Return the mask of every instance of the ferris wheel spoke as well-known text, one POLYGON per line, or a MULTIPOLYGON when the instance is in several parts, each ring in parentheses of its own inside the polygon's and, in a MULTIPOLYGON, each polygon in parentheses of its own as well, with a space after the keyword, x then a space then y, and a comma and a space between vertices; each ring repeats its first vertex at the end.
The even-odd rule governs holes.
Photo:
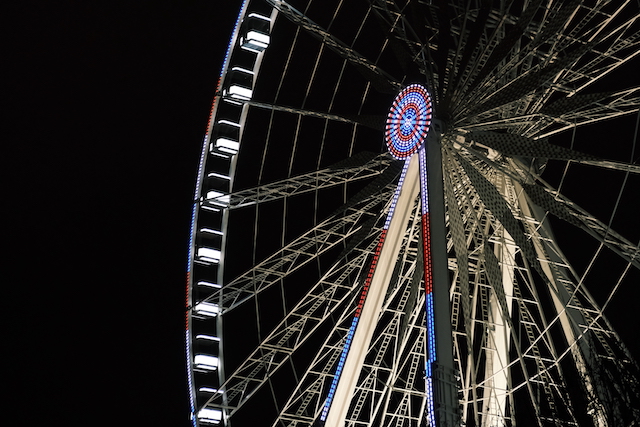
POLYGON ((561 3, 554 4, 549 16, 544 20, 545 24, 539 34, 535 36, 534 43, 536 48, 549 41, 550 38, 556 37, 564 32, 572 18, 579 9, 582 2, 579 0, 571 0, 561 3))
MULTIPOLYGON (((560 365, 555 362, 559 359, 551 336, 546 327, 547 323, 541 302, 534 293, 535 305, 519 304, 518 311, 526 332, 522 337, 518 336, 517 329, 512 320, 513 314, 512 310, 513 296, 521 294, 515 281, 515 271, 505 280, 502 272, 515 265, 514 252, 509 253, 507 246, 514 243, 509 243, 509 237, 505 235, 505 244, 501 248, 503 259, 499 261, 495 254, 499 250, 493 248, 485 241, 484 259, 487 274, 492 290, 492 297, 496 299, 502 314, 494 313, 491 317, 496 324, 495 329, 487 333, 492 337, 494 353, 490 359, 491 367, 485 368, 492 374, 486 376, 486 380, 494 383, 492 388, 498 392, 505 388, 509 381, 507 374, 510 363, 508 363, 508 349, 505 343, 510 338, 515 348, 521 353, 520 360, 529 359, 535 361, 535 369, 526 368, 526 364, 520 364, 523 370, 529 369, 526 374, 529 393, 533 392, 535 383, 542 384, 546 399, 540 399, 537 403, 546 402, 549 406, 549 410, 557 417, 561 404, 565 405, 561 410, 568 410, 570 418, 575 419, 571 407, 565 399, 566 386, 560 365), (503 336, 498 332, 502 329, 503 336), (507 324, 500 325, 501 321, 507 324)), ((506 413, 506 401, 503 396, 500 405, 502 413, 506 413)), ((532 283, 528 288, 533 289, 532 283)))
POLYGON ((570 51, 565 53, 562 59, 536 70, 532 70, 511 82, 488 97, 488 99, 477 105, 465 106, 465 111, 472 116, 487 112, 515 101, 520 102, 528 102, 525 95, 535 91, 544 86, 550 84, 551 81, 562 73, 566 72, 575 62, 592 48, 592 43, 588 43, 574 48, 570 51))
POLYGON ((595 45, 592 53, 597 54, 596 58, 588 62, 584 65, 569 70, 567 77, 563 84, 559 87, 563 92, 571 94, 578 93, 636 57, 640 54, 640 32, 637 28, 640 21, 640 15, 631 16, 628 21, 613 29, 607 29, 607 36, 600 39, 600 43, 595 45))
MULTIPOLYGON (((519 355, 514 364, 520 364, 525 386, 533 402, 538 402, 533 393, 534 386, 531 382, 536 376, 543 363, 539 356, 540 352, 537 345, 525 351, 522 340, 532 341, 532 337, 541 336, 535 333, 535 317, 529 314, 530 324, 526 326, 528 334, 521 337, 517 336, 511 319, 511 304, 506 302, 506 295, 511 296, 517 294, 517 286, 514 282, 514 272, 506 274, 513 269, 515 255, 512 248, 509 252, 506 248, 517 247, 506 232, 499 232, 504 229, 498 224, 494 224, 494 235, 486 237, 476 234, 474 251, 478 270, 474 273, 475 277, 474 286, 476 294, 475 301, 480 306, 475 309, 474 322, 481 322, 488 337, 487 349, 483 346, 474 358, 478 361, 486 359, 483 369, 476 369, 475 386, 481 389, 487 387, 497 393, 506 386, 500 384, 505 384, 504 369, 509 366, 505 337, 509 337, 519 355), (529 370, 524 361, 528 358, 536 361, 537 370, 529 370), (500 263, 494 254, 494 250, 502 253, 500 263), (488 283, 479 273, 486 270, 488 283), (494 242, 495 249, 489 246, 489 241, 494 242), (502 304, 493 302, 502 300, 502 304), (481 372, 483 376, 476 376, 481 372)), ((505 416, 508 403, 506 394, 501 396, 484 393, 480 395, 483 403, 479 410, 478 416, 488 422, 497 413, 505 416), (489 410, 491 404, 500 409, 489 410)), ((490 216, 481 222, 492 224, 494 220, 490 216)), ((527 307, 521 314, 530 313, 527 307)))
POLYGON ((432 80, 431 70, 425 66, 425 61, 418 60, 425 54, 421 50, 420 44, 415 41, 419 39, 407 16, 403 14, 401 9, 394 3, 382 0, 372 0, 372 11, 383 27, 388 29, 388 46, 393 52, 403 72, 407 75, 417 75, 422 71, 424 73, 429 73, 428 79, 432 80))
POLYGON ((341 354, 355 309, 355 302, 358 297, 358 292, 354 292, 349 306, 354 308, 345 310, 335 321, 330 333, 329 333, 295 388, 284 405, 278 417, 274 422, 274 426, 280 423, 299 423, 306 426, 311 426, 319 415, 323 407, 323 399, 327 392, 327 384, 333 376, 333 369, 341 354))
POLYGON ((606 93, 600 93, 578 94, 571 97, 566 97, 550 103, 544 106, 539 112, 554 117, 560 117, 568 113, 572 113, 594 103, 599 102, 611 96, 613 94, 604 92, 606 93))
POLYGON ((312 117, 322 119, 330 120, 338 122, 350 123, 355 124, 356 122, 342 116, 321 112, 307 110, 303 109, 265 103, 251 100, 244 102, 247 105, 258 108, 271 110, 285 112, 302 116, 312 117))
POLYGON ((399 83, 391 76, 379 67, 347 45, 333 36, 331 33, 314 22, 309 18, 283 0, 266 0, 270 4, 292 22, 300 27, 323 44, 354 66, 357 70, 379 90, 386 93, 395 93, 400 87, 399 83))
MULTIPOLYGON (((535 327, 541 321, 545 326, 544 317, 541 303, 538 299, 531 275, 520 276, 516 272, 513 254, 499 261, 494 254, 494 249, 496 254, 511 246, 515 248, 514 241, 501 245, 502 249, 488 247, 489 239, 475 243, 482 245, 480 262, 477 274, 483 271, 487 272, 490 288, 477 275, 473 285, 476 304, 472 313, 474 324, 486 324, 487 332, 491 338, 492 345, 487 344, 487 348, 468 360, 464 377, 466 405, 475 405, 477 401, 487 403, 495 399, 495 405, 503 411, 509 406, 509 399, 513 398, 510 393, 501 396, 495 395, 489 399, 488 395, 471 396, 469 391, 486 387, 497 392, 504 386, 498 386, 499 382, 505 384, 505 380, 498 381, 513 364, 522 359, 535 361, 536 370, 528 370, 522 365, 526 380, 520 385, 510 384, 514 392, 520 387, 525 387, 534 403, 537 399, 533 393, 541 384, 545 384, 548 401, 553 402, 552 397, 559 402, 564 402, 562 375, 552 373, 560 368, 553 365, 553 360, 558 360, 557 354, 552 344, 553 340, 544 330, 535 327), (515 334, 516 329, 508 322, 512 315, 510 307, 512 303, 506 301, 512 301, 517 304, 519 315, 527 333, 520 338, 515 334), (511 335, 512 346, 523 352, 514 362, 509 362, 502 337, 511 335), (480 360, 486 357, 487 361, 484 369, 477 371, 473 368, 473 359, 480 360), (514 270, 510 279, 501 278, 499 271, 514 270), (523 289, 517 282, 513 282, 516 276, 522 277, 526 285, 523 289), (493 309, 492 299, 501 302, 493 309), (485 377, 476 377, 477 372, 483 372, 485 377), (522 297, 525 290, 528 296, 522 297), (486 350, 491 353, 483 355, 486 350), (502 330, 498 327, 502 323, 502 330)), ((473 334, 456 335, 456 347, 465 348, 460 341, 464 336, 473 341, 473 334)), ((475 415, 480 418, 486 418, 491 411, 486 407, 475 415)), ((497 245, 496 235, 490 239, 497 245)), ((496 230, 501 230, 500 226, 496 224, 496 230)), ((507 416, 503 413, 500 417, 507 416)))
POLYGON ((348 208, 344 213, 336 218, 330 218, 310 230, 270 256, 265 260, 219 289, 214 292, 207 300, 213 302, 220 301, 222 305, 221 309, 223 313, 234 309, 280 281, 283 278, 305 265, 313 261, 319 256, 337 245, 343 244, 350 237, 354 235, 372 214, 371 210, 385 201, 388 196, 388 192, 382 191, 376 197, 372 197, 364 202, 348 208))
POLYGON ((487 132, 473 131, 465 136, 466 140, 478 143, 497 151, 503 155, 510 156, 534 157, 558 160, 600 160, 598 157, 579 152, 565 147, 554 145, 543 139, 535 139, 513 134, 508 134, 493 132, 487 132))
MULTIPOLYGON (((506 31, 497 44, 488 52, 489 56, 483 61, 484 63, 477 74, 470 83, 467 94, 471 94, 499 64, 504 58, 508 56, 516 44, 526 31, 534 16, 540 6, 541 2, 538 0, 529 3, 529 4, 512 28, 506 31)), ((495 29, 494 37, 505 28, 500 26, 495 29)))
MULTIPOLYGON (((465 40, 458 43, 458 49, 463 51, 459 53, 460 57, 459 64, 456 68, 460 71, 456 74, 452 83, 448 88, 442 107, 445 111, 449 111, 453 103, 469 89, 459 83, 468 79, 470 74, 467 70, 468 65, 472 60, 473 55, 476 50, 481 47, 481 39, 487 23, 491 9, 490 7, 480 7, 474 21, 468 24, 470 27, 468 36, 465 40)), ((472 16, 469 10, 464 16, 468 17, 472 16)), ((461 33, 458 37, 463 37, 461 33)))
POLYGON ((399 165, 397 163, 390 166, 366 187, 354 196, 333 216, 307 232, 254 267, 228 283, 224 287, 213 292, 204 302, 222 302, 221 312, 228 312, 243 304, 298 269, 311 262, 324 253, 339 244, 345 245, 344 254, 357 245, 368 236, 377 217, 371 213, 374 207, 384 205, 389 199, 394 189, 389 185, 397 178, 399 165))
POLYGON ((537 185, 522 184, 527 194, 533 202, 549 211, 556 216, 582 229, 622 258, 640 270, 640 255, 638 252, 638 247, 629 241, 592 215, 571 201, 561 194, 549 190, 537 185))
MULTIPOLYGON (((619 22, 607 11, 605 3, 600 3, 593 8, 575 4, 571 5, 564 4, 557 6, 562 9, 556 13, 541 26, 540 31, 536 28, 526 29, 533 35, 530 42, 521 47, 513 59, 505 66, 501 67, 499 73, 492 78, 493 86, 485 84, 483 91, 490 96, 500 85, 497 78, 507 73, 517 65, 540 61, 547 62, 555 59, 546 52, 572 51, 581 55, 587 45, 594 46, 589 52, 590 56, 596 55, 595 59, 584 61, 579 66, 563 70, 564 75, 561 83, 554 83, 554 89, 572 95, 581 91, 589 85, 630 60, 638 54, 637 21, 637 15, 633 15, 624 22, 619 22), (578 22, 573 22, 577 13, 587 14, 578 22), (555 40, 549 48, 545 46, 552 36, 555 40)), ((538 74, 533 74, 520 80, 540 79, 546 73, 541 70, 538 74)), ((552 92, 547 90, 545 95, 536 100, 538 104, 546 100, 552 92)), ((486 66, 480 74, 486 74, 492 69, 486 66)), ((552 67, 547 65, 547 71, 553 71, 557 64, 552 67)), ((520 69, 519 74, 523 74, 526 69, 520 69)), ((507 35, 502 42, 509 40, 507 35)))
POLYGON ((626 172, 637 174, 640 173, 640 165, 627 163, 610 161, 606 160, 593 161, 587 160, 579 161, 578 163, 595 166, 597 167, 626 172))
MULTIPOLYGON (((548 118, 543 117, 539 122, 528 127, 525 131, 526 134, 534 134, 541 138, 547 137, 576 127, 611 119, 617 117, 635 113, 640 109, 640 87, 635 87, 620 91, 611 93, 606 97, 590 103, 586 103, 581 107, 574 110, 572 104, 570 109, 562 114, 559 107, 564 103, 570 104, 573 98, 580 95, 564 100, 560 100, 553 104, 549 104, 549 110, 541 109, 541 113, 547 115, 548 118)), ((588 99, 590 95, 585 95, 581 100, 588 99)))
MULTIPOLYGON (((552 351, 547 345, 539 346, 550 341, 548 337, 542 341, 535 342, 541 331, 535 327, 537 317, 529 310, 539 306, 536 302, 533 306, 531 296, 526 300, 520 298, 517 284, 502 279, 499 264, 513 265, 511 260, 498 261, 494 254, 494 249, 485 244, 475 277, 474 286, 476 294, 474 306, 474 326, 483 326, 483 335, 487 335, 487 341, 469 360, 462 372, 466 372, 465 377, 467 386, 476 391, 471 396, 467 388, 466 403, 477 409, 476 417, 486 423, 502 418, 507 418, 507 407, 513 412, 513 394, 521 387, 525 388, 532 402, 539 404, 537 393, 543 383, 546 388, 546 402, 553 402, 553 395, 550 391, 558 381, 545 374, 553 360, 552 351), (528 332, 521 336, 509 319, 511 315, 511 301, 517 302, 522 324, 528 332), (505 373, 514 369, 514 365, 519 365, 522 377, 522 384, 513 383, 505 373), (516 351, 519 355, 512 363, 507 355, 509 351, 516 351), (474 367, 473 360, 484 361, 482 368, 474 367), (487 272, 488 284, 479 274, 481 270, 487 272), (505 344, 511 341, 511 350, 505 344), (512 392, 503 392, 507 386, 512 392), (496 305, 497 299, 503 302, 496 305), (508 303, 506 296, 508 291, 509 298, 508 303), (527 361, 535 362, 532 366, 527 361), (544 354, 552 354, 545 358, 544 354), (525 306, 524 301, 529 301, 525 306)), ((464 348, 465 344, 461 343, 463 335, 456 337, 457 345, 464 348)))
POLYGON ((636 373, 637 367, 625 349, 618 336, 602 315, 602 310, 583 285, 583 278, 579 278, 572 270, 569 263, 553 239, 544 218, 544 211, 538 207, 522 202, 525 214, 536 219, 537 223, 528 223, 539 257, 545 260, 545 266, 554 306, 557 314, 544 329, 549 330, 556 322, 561 325, 568 347, 556 359, 558 364, 568 353, 577 361, 578 373, 586 386, 593 404, 596 419, 606 419, 614 408, 608 407, 613 392, 621 401, 628 401, 630 397, 629 390, 637 386, 636 373), (615 391, 609 390, 598 379, 603 375, 615 376, 622 375, 629 378, 629 382, 615 391), (603 363, 604 360, 615 360, 622 363, 603 363))
MULTIPOLYGON (((545 183, 544 186, 528 184, 524 182, 519 182, 533 202, 549 211, 555 216, 566 221, 575 226, 580 228, 617 254, 624 260, 633 264, 636 268, 640 268, 640 256, 635 245, 616 232, 608 226, 545 183)), ((592 157, 576 152, 560 147, 552 146, 539 141, 535 142, 541 145, 532 149, 539 153, 520 153, 525 155, 558 159, 572 157, 577 160, 581 157, 586 158, 592 157), (549 147, 549 152, 546 152, 545 145, 549 147)), ((595 161, 589 160, 579 160, 580 163, 592 164, 604 166, 609 165, 624 171, 636 171, 639 167, 618 162, 595 161)), ((491 146, 502 149, 504 145, 503 141, 511 141, 523 142, 525 146, 528 145, 526 138, 502 135, 506 138, 499 137, 500 142, 491 141, 491 146)), ((474 171, 469 163, 467 169, 471 170, 471 176, 475 176, 481 184, 487 182, 481 179, 482 175, 474 171)), ((483 197, 490 197, 490 193, 493 193, 493 200, 499 200, 495 191, 488 190, 483 197)), ((485 143, 491 139, 485 133, 479 139, 485 143)), ((496 207, 503 212, 508 212, 503 207, 496 207)), ((520 163, 519 170, 527 170, 520 163)), ((511 149, 507 148, 505 154, 511 153, 511 149)), ((478 138, 478 134, 474 133, 474 137, 478 138)), ((513 230, 518 229, 512 225, 513 230)), ((529 256, 530 263, 533 258, 529 256)), ((485 189, 491 188, 485 185, 485 189)), ((513 224, 515 221, 508 221, 513 224)), ((493 211, 489 204, 489 209, 493 211)))
MULTIPOLYGON (((527 308, 530 303, 526 303, 526 300, 518 299, 520 316, 529 320, 523 323, 527 332, 527 340, 529 344, 523 346, 516 337, 512 337, 512 341, 516 347, 525 349, 518 359, 529 358, 536 361, 537 370, 527 374, 530 378, 521 385, 527 388, 529 394, 532 401, 536 401, 536 397, 532 394, 539 384, 543 384, 545 394, 548 397, 547 402, 554 402, 552 396, 557 395, 558 402, 565 402, 564 395, 566 388, 562 383, 562 374, 550 376, 552 371, 560 369, 558 366, 553 366, 552 360, 560 360, 558 355, 551 344, 553 341, 550 336, 539 329, 534 329, 535 325, 540 322, 534 319, 544 319, 543 311, 541 309, 542 304, 539 302, 536 303, 538 315, 531 314, 527 308), (546 343, 544 352, 541 352, 540 343, 538 337, 547 337, 542 341, 546 343), (547 360, 539 355, 546 353, 550 354, 547 360), (557 393, 553 390, 559 390, 557 393)), ((494 325, 496 318, 507 319, 508 316, 503 312, 507 309, 504 301, 499 295, 503 293, 501 287, 502 285, 498 276, 498 270, 496 262, 490 262, 486 264, 484 270, 486 270, 493 288, 499 300, 503 300, 499 305, 502 311, 501 315, 492 315, 494 325)), ((537 299, 532 277, 528 274, 525 278, 528 283, 527 288, 532 293, 528 300, 537 299)), ((470 387, 475 387, 481 384, 485 380, 478 379, 475 386, 469 379, 473 372, 468 370, 465 376, 470 387)), ((555 281, 552 277, 547 277, 543 271, 537 270, 549 286, 555 281)), ((486 367, 482 372, 494 372, 501 371, 500 365, 496 366, 492 368, 486 367)), ((486 258, 487 255, 492 255, 485 242, 485 263, 492 260, 493 256, 486 258)), ((544 265, 550 265, 547 257, 542 253, 538 253, 536 258, 545 260, 544 265)), ((556 406, 545 409, 553 412, 558 408, 558 404, 553 404, 556 406)), ((516 286, 512 291, 516 296, 521 293, 516 286)), ((491 301, 488 295, 480 299, 482 301, 491 301)), ((533 234, 536 226, 535 225, 530 227, 529 233, 533 234)), ((561 314, 565 311, 564 306, 560 306, 558 309, 561 314)), ((486 193, 484 196, 480 190, 481 198, 486 199, 486 193)), ((481 286, 481 283, 475 283, 474 287, 481 286)), ((514 383, 513 390, 515 391, 518 387, 514 383)), ((506 403, 497 405, 504 408, 506 403)), ((476 359, 481 359, 481 355, 477 355, 476 359)), ((573 417, 569 409, 568 416, 573 417)), ((486 314, 479 319, 486 319, 486 314)), ((456 344, 457 348, 460 348, 460 344, 456 344)), ((562 407, 569 408, 566 404, 562 407)), ((545 322, 542 321, 543 329, 545 322)), ((503 360, 505 353, 503 349, 503 360)), ((492 221, 489 217, 488 222, 492 221)), ((487 302, 483 304, 486 304, 492 305, 487 302)), ((557 284, 555 287, 557 292, 557 284)))
POLYGON ((264 103, 250 100, 251 101, 244 101, 243 103, 250 106, 269 110, 285 112, 302 116, 311 117, 345 123, 358 124, 369 127, 373 129, 383 131, 386 118, 385 116, 377 115, 351 115, 347 114, 343 115, 338 115, 290 107, 264 103))
POLYGON ((460 156, 458 159, 462 167, 485 205, 506 229, 523 252, 523 254, 535 270, 541 273, 541 267, 529 242, 524 234, 520 224, 513 215, 512 210, 508 203, 492 183, 485 178, 471 163, 460 156))
POLYGON ((394 160, 385 155, 378 155, 368 152, 362 152, 328 168, 297 176, 284 180, 228 194, 217 192, 212 192, 210 197, 205 198, 202 203, 213 206, 223 206, 229 209, 241 208, 278 200, 288 197, 358 181, 358 180, 374 178, 383 173, 394 160))
MULTIPOLYGON (((424 350, 414 339, 424 333, 423 320, 423 303, 412 298, 420 281, 420 271, 415 270, 420 225, 415 216, 403 238, 403 251, 399 254, 398 265, 395 270, 393 284, 378 316, 376 332, 374 338, 368 346, 367 353, 352 400, 354 408, 346 422, 374 424, 376 420, 380 420, 388 406, 390 384, 399 381, 393 389, 395 398, 403 394, 411 394, 414 401, 420 394, 420 368, 424 360, 424 350), (399 370, 411 369, 413 381, 407 382, 407 378, 398 378, 399 370), (410 367, 405 364, 415 358, 410 367), (405 332, 399 334, 399 327, 405 332)), ((320 379, 328 377, 331 372, 340 353, 353 313, 349 311, 336 324, 332 332, 304 377, 300 381, 300 385, 292 395, 284 410, 279 416, 280 421, 291 421, 295 420, 303 425, 311 425, 318 413, 322 409, 320 397, 325 395, 320 379)), ((420 410, 413 407, 411 417, 415 420, 420 414, 420 410)), ((395 416, 408 418, 409 414, 405 412, 395 416)), ((414 210, 420 208, 416 202, 414 210)))
POLYGON ((465 231, 462 211, 468 215, 472 212, 476 213, 467 207, 468 201, 466 197, 456 197, 453 184, 454 166, 445 150, 443 156, 445 168, 451 172, 444 174, 444 194, 448 209, 448 216, 451 239, 456 259, 455 273, 456 273, 455 281, 457 289, 453 293, 452 323, 454 330, 458 330, 458 316, 459 310, 456 308, 461 305, 462 309, 462 319, 463 330, 467 337, 471 337, 472 332, 471 309, 469 298, 470 292, 469 269, 464 267, 469 265, 468 249, 469 245, 465 231))
POLYGON ((508 130, 519 133, 521 136, 530 138, 535 137, 539 139, 549 137, 582 126, 631 114, 637 112, 640 105, 638 97, 625 96, 633 93, 637 93, 638 89, 630 89, 618 98, 606 104, 597 104, 582 110, 559 115, 536 113, 503 118, 494 117, 490 114, 485 122, 471 123, 462 121, 455 123, 468 131, 477 131, 508 130))
POLYGON ((315 332, 324 323, 334 317, 337 310, 344 306, 347 300, 355 298, 358 282, 356 278, 366 261, 368 254, 376 243, 373 237, 379 235, 379 229, 374 229, 363 246, 362 241, 359 247, 347 256, 340 257, 315 285, 309 291, 285 316, 278 326, 267 336, 221 386, 216 394, 204 406, 219 407, 226 406, 232 408, 230 416, 237 411, 252 398, 267 381, 276 373, 315 332))

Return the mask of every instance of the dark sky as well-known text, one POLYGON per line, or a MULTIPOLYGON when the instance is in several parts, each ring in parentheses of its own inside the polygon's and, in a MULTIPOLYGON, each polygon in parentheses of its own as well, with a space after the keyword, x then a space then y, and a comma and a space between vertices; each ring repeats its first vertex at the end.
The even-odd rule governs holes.
POLYGON ((15 344, 8 347, 16 362, 9 365, 16 403, 3 409, 21 421, 13 425, 35 425, 37 421, 59 419, 66 425, 127 425, 188 426, 188 403, 184 358, 184 289, 190 210, 200 148, 219 71, 240 2, 160 1, 129 2, 22 2, 6 16, 16 17, 8 63, 17 64, 7 86, 11 107, 6 119, 12 135, 8 185, 9 197, 16 197, 6 229, 14 241, 10 265, 11 322, 6 332, 15 344))
POLYGON ((7 330, 13 363, 8 368, 15 400, 7 411, 26 426, 45 420, 62 420, 65 425, 125 425, 188 426, 188 408, 184 355, 184 286, 191 203, 199 152, 219 71, 240 2, 236 1, 157 1, 129 2, 21 2, 12 11, 18 24, 11 34, 12 47, 5 63, 18 65, 6 84, 11 106, 5 122, 11 132, 7 193, 11 201, 10 218, 4 225, 13 249, 6 263, 11 317, 7 330))

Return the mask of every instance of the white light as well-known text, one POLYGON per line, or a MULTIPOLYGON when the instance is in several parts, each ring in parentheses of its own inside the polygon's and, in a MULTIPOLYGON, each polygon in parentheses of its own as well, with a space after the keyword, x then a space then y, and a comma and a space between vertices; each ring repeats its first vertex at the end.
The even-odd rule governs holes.
POLYGON ((210 393, 217 393, 218 391, 218 390, 213 388, 207 387, 203 387, 199 388, 200 393, 201 392, 210 393))
POLYGON ((223 232, 221 231, 207 228, 204 228, 200 229, 201 234, 202 233, 214 234, 219 235, 223 235, 223 232))
POLYGON ((229 93, 232 98, 244 100, 250 100, 252 95, 252 91, 251 89, 236 85, 233 85, 229 87, 229 93))
POLYGON ((224 206, 230 203, 230 195, 218 191, 212 190, 207 193, 207 194, 206 198, 209 202, 220 205, 224 206))
POLYGON ((268 17, 255 13, 251 13, 247 16, 250 18, 254 17, 257 18, 270 22, 271 22, 271 19, 268 17))
POLYGON ((206 340, 219 342, 221 338, 217 337, 208 335, 202 335, 202 334, 196 336, 196 339, 202 339, 206 340))
POLYGON ((226 96, 226 90, 224 93, 223 102, 228 103, 233 105, 242 106, 243 104, 243 102, 236 101, 231 98, 226 96))
POLYGON ((270 42, 270 38, 268 35, 254 31, 249 31, 247 34, 247 39, 252 43, 258 46, 259 47, 266 48, 270 42))
POLYGON ((212 317, 216 316, 219 312, 219 308, 217 304, 210 303, 206 302, 200 302, 195 305, 194 310, 196 313, 205 316, 212 317))
POLYGON ((216 370, 218 366, 218 357, 204 354, 197 354, 194 358, 194 364, 196 368, 207 370, 216 370))
POLYGON ((234 71, 241 72, 249 74, 254 75, 254 72, 251 70, 235 66, 237 67, 232 67, 232 71, 234 71))
POLYGON ((212 172, 208 174, 208 177, 212 177, 219 178, 227 180, 230 180, 231 178, 230 176, 217 173, 213 172, 212 172))
POLYGON ((228 120, 222 119, 223 120, 219 120, 218 123, 220 125, 227 125, 234 126, 239 128, 241 127, 240 124, 233 122, 232 122, 228 120))
POLYGON ((214 288, 221 288, 221 285, 204 281, 200 281, 196 284, 199 286, 209 287, 214 288))
POLYGON ((234 154, 238 153, 240 143, 226 138, 221 137, 216 140, 216 142, 215 147, 219 149, 224 151, 231 152, 234 154))
POLYGON ((206 423, 219 424, 222 419, 222 411, 217 409, 212 409, 204 408, 199 411, 197 416, 200 421, 206 423))
POLYGON ((268 35, 254 30, 248 31, 246 37, 240 37, 240 43, 241 47, 252 52, 259 53, 265 50, 269 45, 271 39, 268 35))
POLYGON ((216 212, 220 212, 220 209, 210 206, 206 205, 202 205, 201 207, 202 209, 211 211, 216 212))
POLYGON ((221 256, 221 251, 219 250, 203 247, 199 247, 197 253, 198 258, 200 258, 204 260, 209 260, 214 262, 218 262, 220 260, 221 256))

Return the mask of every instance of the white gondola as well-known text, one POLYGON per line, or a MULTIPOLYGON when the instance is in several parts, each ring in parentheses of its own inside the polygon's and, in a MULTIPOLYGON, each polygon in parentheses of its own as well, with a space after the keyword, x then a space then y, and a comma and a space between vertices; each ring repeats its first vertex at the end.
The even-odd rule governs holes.
POLYGON ((223 92, 224 96, 229 98, 232 100, 246 101, 251 99, 252 95, 253 79, 254 75, 253 71, 240 67, 233 67, 229 75, 230 84, 223 92))
POLYGON ((216 304, 205 302, 197 303, 194 309, 194 313, 201 316, 206 317, 214 317, 218 315, 219 311, 219 306, 216 304))
POLYGON ((220 259, 221 255, 221 251, 220 250, 204 247, 200 247, 197 251, 197 259, 200 261, 212 263, 218 263, 220 259))
POLYGON ((209 424, 220 424, 222 417, 222 411, 217 409, 202 408, 198 413, 198 417, 199 422, 209 424))
POLYGON ((195 368, 207 371, 212 371, 218 369, 219 361, 218 357, 204 354, 196 354, 194 358, 194 362, 195 368))
POLYGON ((235 155, 239 150, 240 128, 241 128, 239 124, 228 120, 219 120, 217 128, 217 136, 214 143, 211 144, 211 152, 221 152, 226 155, 235 155))
POLYGON ((242 49, 257 53, 263 52, 268 46, 270 42, 269 32, 271 21, 268 17, 255 13, 250 13, 244 22, 244 30, 240 40, 240 45, 242 49))

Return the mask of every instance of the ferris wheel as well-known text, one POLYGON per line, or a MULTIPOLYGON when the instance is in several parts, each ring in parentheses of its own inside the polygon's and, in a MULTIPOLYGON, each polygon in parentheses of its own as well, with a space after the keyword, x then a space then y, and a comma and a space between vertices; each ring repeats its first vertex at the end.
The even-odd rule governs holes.
POLYGON ((241 5, 218 84, 202 152, 194 201, 187 284, 186 351, 193 426, 245 426, 640 426, 640 370, 618 330, 638 325, 637 314, 612 311, 616 299, 632 297, 640 279, 640 227, 637 218, 640 178, 638 55, 640 48, 640 8, 636 2, 583 1, 245 0, 241 5))

